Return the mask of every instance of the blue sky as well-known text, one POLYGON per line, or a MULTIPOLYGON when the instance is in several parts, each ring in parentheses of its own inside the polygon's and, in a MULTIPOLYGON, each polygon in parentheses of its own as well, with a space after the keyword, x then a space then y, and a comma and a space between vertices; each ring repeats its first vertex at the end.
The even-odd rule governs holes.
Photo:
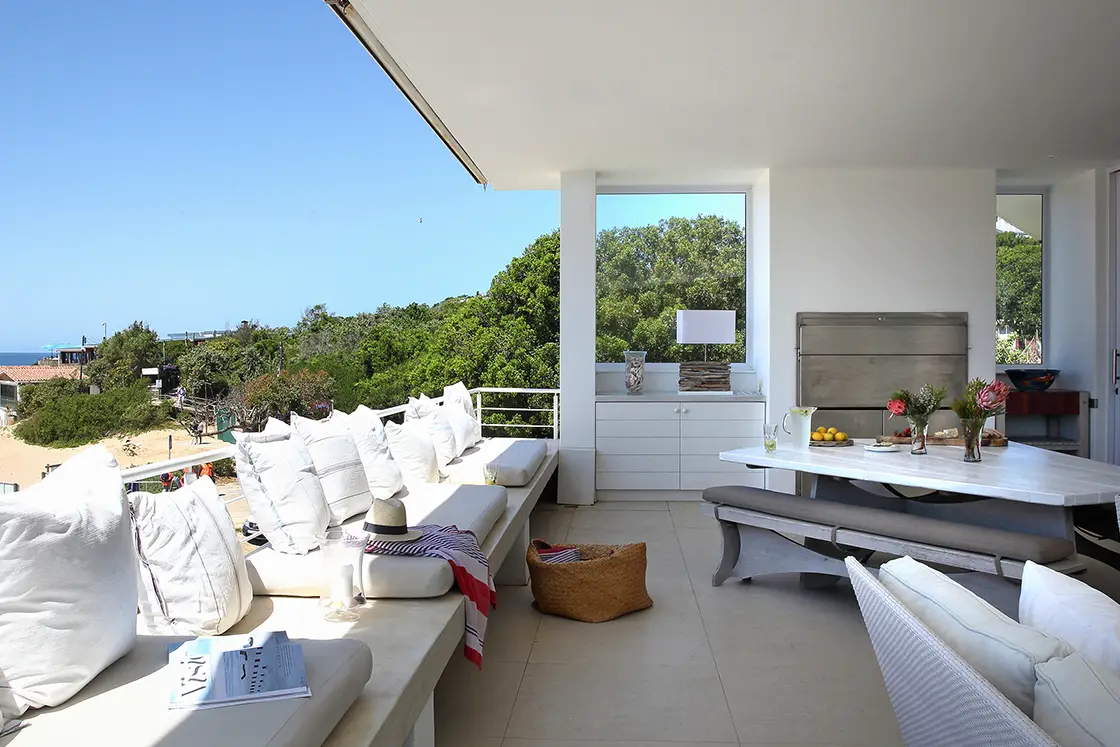
MULTIPOLYGON (((182 4, 105 0, 94 3, 3 3, 0 8, 0 293, 4 308, 0 350, 34 350, 47 343, 99 337, 103 320, 111 332, 141 318, 161 332, 214 328, 252 317, 272 326, 294 324, 304 307, 323 302, 336 314, 373 310, 382 303, 434 302, 449 296, 486 290, 493 275, 537 237, 558 227, 556 192, 486 192, 471 179, 332 12, 320 0, 272 0, 266 13, 251 4, 200 0, 182 4)), ((602 198, 599 226, 646 223, 668 215, 716 212, 741 220, 742 200, 721 196, 602 198)))

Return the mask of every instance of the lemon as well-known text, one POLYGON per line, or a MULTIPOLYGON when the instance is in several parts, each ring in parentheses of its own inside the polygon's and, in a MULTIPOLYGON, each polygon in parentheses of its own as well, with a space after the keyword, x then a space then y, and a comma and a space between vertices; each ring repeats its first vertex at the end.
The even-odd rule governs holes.
POLYGON ((820 441, 824 440, 824 435, 820 432, 814 432, 810 435, 813 441, 820 441))
POLYGON ((848 435, 844 432, 839 432, 835 434, 835 441, 844 441, 848 440, 848 435))
POLYGON ((830 427, 827 429, 827 433, 836 435, 835 434, 839 432, 837 431, 839 430, 834 427, 830 427))
POLYGON ((819 426, 816 430, 817 434, 818 433, 824 434, 827 430, 824 426, 819 426))
POLYGON ((835 437, 833 433, 826 433, 822 435, 822 437, 824 441, 832 441, 836 438, 835 437))

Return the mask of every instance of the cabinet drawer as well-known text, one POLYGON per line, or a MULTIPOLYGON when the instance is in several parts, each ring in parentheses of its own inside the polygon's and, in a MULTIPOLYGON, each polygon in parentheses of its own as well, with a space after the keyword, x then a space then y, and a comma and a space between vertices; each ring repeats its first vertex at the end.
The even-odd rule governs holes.
POLYGON ((684 417, 680 423, 680 434, 682 438, 709 437, 762 438, 762 432, 763 421, 731 420, 701 420, 684 417))
POLYGON ((673 420, 679 417, 680 404, 673 402, 628 402, 624 403, 596 403, 596 420, 673 420))
POLYGON ((747 472, 757 472, 761 470, 751 470, 744 465, 739 463, 721 461, 717 453, 707 455, 681 455, 680 460, 680 472, 721 472, 737 474, 747 472))
POLYGON ((684 438, 680 439, 680 453, 691 455, 718 455, 719 452, 762 444, 762 438, 758 437, 720 437, 684 438))
POLYGON ((596 476, 596 488, 602 490, 680 490, 679 474, 675 472, 669 473, 630 473, 614 472, 606 473, 598 472, 596 476))
POLYGON ((646 437, 669 438, 678 438, 681 430, 681 424, 678 419, 672 420, 598 420, 596 424, 596 436, 600 438, 641 438, 646 437))
POLYGON ((764 487, 764 474, 763 470, 751 471, 744 469, 741 474, 718 472, 709 473, 703 472, 680 473, 680 490, 703 490, 714 486, 739 485, 753 487, 764 487))
MULTIPOLYGON (((679 462, 675 455, 644 455, 610 454, 599 452, 596 458, 596 471, 601 472, 668 472, 675 473, 679 471, 679 462)), ((743 469, 742 465, 738 465, 743 469)))
POLYGON ((649 455, 668 455, 675 456, 680 453, 681 443, 679 438, 606 438, 596 438, 596 448, 599 453, 608 454, 649 455))
POLYGON ((711 420, 755 420, 762 421, 765 417, 765 403, 759 402, 739 402, 717 403, 708 402, 694 403, 683 400, 680 404, 684 417, 688 419, 711 420))

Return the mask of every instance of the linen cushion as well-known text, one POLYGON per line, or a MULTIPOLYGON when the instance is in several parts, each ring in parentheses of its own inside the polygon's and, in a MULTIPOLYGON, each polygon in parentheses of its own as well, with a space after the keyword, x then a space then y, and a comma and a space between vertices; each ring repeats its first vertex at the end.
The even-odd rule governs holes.
POLYGON ((173 492, 157 494, 138 492, 129 495, 133 529, 132 539, 139 558, 139 604, 138 633, 151 635, 219 635, 246 616, 252 602, 252 593, 242 550, 229 515, 210 477, 201 477, 190 485, 173 492))
POLYGON ((971 592, 943 574, 909 557, 903 557, 884 564, 879 570, 879 580, 894 596, 936 635, 982 675, 998 690, 1029 717, 1034 715, 1035 666, 1056 657, 1066 656, 1073 651, 1065 642, 1014 621, 971 592))
POLYGON ((427 426, 437 458, 437 464, 441 471, 459 455, 454 428, 441 408, 434 413, 425 416, 420 420, 427 426))
MULTIPOLYGON (((382 499, 390 498, 403 488, 403 478, 399 468, 392 458, 384 428, 379 414, 361 404, 351 415, 344 415, 343 420, 354 437, 363 466, 372 497, 382 499)), ((337 418, 341 413, 336 412, 331 418, 337 418)))
POLYGON ((324 531, 330 523, 330 512, 310 454, 305 444, 282 422, 271 419, 262 433, 236 434, 237 447, 235 458, 238 479, 254 520, 275 550, 286 553, 303 554, 318 546, 315 535, 324 531))
POLYGON ((456 457, 460 456, 478 442, 473 433, 477 425, 473 419, 459 408, 453 405, 445 405, 440 408, 440 413, 450 425, 454 434, 456 449, 456 457))
POLYGON ((481 413, 476 414, 470 394, 464 383, 460 381, 445 387, 443 391, 444 407, 449 407, 460 410, 469 416, 473 424, 471 435, 464 448, 477 444, 483 438, 480 420, 481 413))
POLYGON ((1105 668, 1115 676, 1120 677, 1120 606, 1108 596, 1074 578, 1028 561, 1023 572, 1019 601, 1019 621, 1023 624, 1064 640, 1091 663, 1105 668))
POLYGON ((438 407, 437 403, 423 393, 417 398, 409 397, 407 401, 407 406, 404 419, 409 420, 422 419, 422 418, 435 413, 438 407))
POLYGON ((106 449, 97 445, 70 458, 38 484, 20 492, 4 495, 0 503, 0 717, 10 721, 29 709, 60 705, 72 697, 99 673, 130 650, 136 641, 137 563, 131 540, 127 503, 118 463, 106 449))
MULTIPOLYGON (((360 641, 342 638, 326 640, 293 639, 302 649, 311 697, 199 710, 171 710, 167 708, 168 686, 166 681, 167 645, 188 639, 180 637, 141 636, 134 650, 108 669, 62 708, 44 710, 33 715, 28 726, 12 741, 12 747, 55 747, 72 744, 110 745, 117 747, 298 747, 322 744, 362 691, 372 672, 372 657, 369 647, 360 641)), ((307 610, 308 615, 323 614, 316 608, 307 610)))
POLYGON ((406 420, 401 426, 391 422, 384 425, 390 453, 401 472, 404 484, 410 489, 416 489, 427 483, 438 483, 440 477, 436 452, 427 423, 420 420, 406 420))
POLYGON ((543 439, 488 438, 463 453, 458 461, 445 468, 449 481, 461 484, 484 484, 483 465, 489 465, 496 470, 496 484, 512 487, 519 487, 528 484, 536 473, 547 454, 547 444, 543 439))
POLYGON ((372 504, 372 497, 356 441, 345 421, 345 414, 336 419, 333 415, 325 420, 312 420, 293 413, 290 418, 292 427, 305 444, 311 457, 330 512, 330 526, 338 526, 348 519, 369 509, 372 504))
POLYGON ((1063 747, 1120 747, 1120 679, 1105 669, 1094 665, 1078 652, 1069 656, 1039 664, 1036 668, 1037 676, 1034 721, 1063 747))
MULTIPOLYGON (((409 525, 426 524, 451 525, 474 532, 481 544, 504 512, 507 504, 506 490, 499 486, 462 486, 447 484, 423 484, 416 490, 409 490, 400 496, 406 507, 409 525)), ((402 557, 363 554, 363 578, 365 594, 370 598, 420 598, 440 596, 448 592, 454 581, 449 563, 438 558, 402 557)), ((246 559, 254 594, 266 595, 318 597, 325 589, 325 574, 317 552, 303 558, 278 553, 265 546, 254 551, 246 559)), ((365 517, 359 517, 344 525, 344 530, 361 531, 365 517)))

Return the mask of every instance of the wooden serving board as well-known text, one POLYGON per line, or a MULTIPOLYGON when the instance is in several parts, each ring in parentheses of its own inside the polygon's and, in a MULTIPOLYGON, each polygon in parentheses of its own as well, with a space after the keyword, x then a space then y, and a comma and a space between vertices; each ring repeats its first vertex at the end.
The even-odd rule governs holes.
MULTIPOLYGON (((964 440, 962 437, 952 438, 938 438, 930 435, 926 440, 927 446, 937 445, 954 446, 964 446, 964 440)), ((982 437, 981 444, 982 447, 999 448, 1008 446, 1008 440, 1006 436, 1000 435, 982 437)), ((906 436, 881 436, 876 440, 883 442, 908 445, 912 443, 912 437, 906 436)))
POLYGON ((844 441, 810 441, 809 445, 814 448, 833 447, 843 447, 855 445, 855 441, 850 438, 844 441))

